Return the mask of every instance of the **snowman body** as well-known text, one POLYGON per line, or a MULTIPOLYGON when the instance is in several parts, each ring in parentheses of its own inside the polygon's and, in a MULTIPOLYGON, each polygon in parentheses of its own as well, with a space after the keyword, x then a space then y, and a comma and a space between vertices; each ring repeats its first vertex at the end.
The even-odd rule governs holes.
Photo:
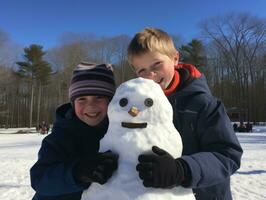
POLYGON ((136 168, 138 161, 138 155, 145 153, 151 153, 152 146, 157 146, 166 151, 175 158, 181 157, 182 151, 182 141, 178 132, 175 128, 172 122, 173 118, 173 113, 171 105, 165 96, 159 85, 153 81, 141 78, 137 78, 126 82, 119 86, 108 108, 109 126, 106 134, 100 143, 100 151, 103 152, 109 150, 119 154, 118 169, 108 181, 105 185, 94 183, 82 194, 82 200, 115 200, 119 199, 124 200, 188 200, 195 199, 191 189, 186 189, 180 186, 168 189, 147 188, 143 186, 142 181, 139 177, 136 168))

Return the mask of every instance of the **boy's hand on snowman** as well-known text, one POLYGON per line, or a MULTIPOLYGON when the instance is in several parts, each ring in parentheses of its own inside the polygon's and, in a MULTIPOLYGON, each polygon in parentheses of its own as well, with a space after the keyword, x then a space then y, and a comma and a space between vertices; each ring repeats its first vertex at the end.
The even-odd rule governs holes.
POLYGON ((98 164, 92 174, 92 178, 97 182, 101 184, 103 184, 107 182, 108 180, 112 175, 115 170, 117 170, 118 166, 118 154, 116 154, 112 152, 110 150, 103 153, 99 153, 98 156, 98 164))
POLYGON ((83 159, 80 160, 74 168, 73 171, 74 178, 75 178, 77 182, 82 183, 87 183, 96 182, 101 184, 105 184, 112 175, 115 170, 117 169, 118 165, 118 155, 114 153, 109 150, 103 153, 98 153, 96 156, 83 159))
POLYGON ((139 177, 143 180, 143 184, 145 187, 164 188, 172 188, 172 187, 180 185, 183 180, 184 180, 185 172, 184 165, 182 164, 183 160, 179 158, 180 159, 174 159, 169 153, 162 149, 156 146, 152 146, 152 150, 155 154, 142 154, 138 157, 139 163, 136 168, 136 169, 139 173, 139 177))

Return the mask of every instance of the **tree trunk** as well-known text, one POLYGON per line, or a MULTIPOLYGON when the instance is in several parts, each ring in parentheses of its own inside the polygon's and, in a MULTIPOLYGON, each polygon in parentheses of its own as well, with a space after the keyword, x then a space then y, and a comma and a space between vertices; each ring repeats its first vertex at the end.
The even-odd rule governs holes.
POLYGON ((33 98, 34 92, 33 83, 33 79, 31 82, 31 93, 30 108, 30 119, 29 128, 33 127, 32 126, 32 121, 33 107, 33 98))
POLYGON ((40 123, 40 111, 41 101, 42 87, 43 86, 39 85, 38 90, 39 90, 38 93, 38 98, 37 113, 37 120, 36 125, 37 127, 40 123))

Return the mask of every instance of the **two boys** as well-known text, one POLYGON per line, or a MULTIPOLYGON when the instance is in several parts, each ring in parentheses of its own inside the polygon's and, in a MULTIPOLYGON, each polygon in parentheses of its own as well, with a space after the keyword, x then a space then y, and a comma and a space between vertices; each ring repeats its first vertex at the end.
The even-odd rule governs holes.
MULTIPOLYGON (((179 55, 170 36, 162 30, 148 28, 135 35, 128 48, 128 55, 129 61, 135 69, 137 76, 154 80, 161 86, 173 107, 174 115, 173 121, 182 138, 183 146, 183 155, 179 158, 172 158, 164 149, 153 148, 156 156, 148 154, 139 156, 139 163, 136 167, 145 187, 162 188, 170 188, 181 185, 185 187, 193 188, 196 199, 203 200, 220 199, 231 200, 230 177, 240 166, 242 151, 222 103, 211 95, 204 76, 192 65, 179 63, 179 55), (154 159, 142 159, 150 157, 154 159)), ((84 76, 80 73, 80 79, 73 76, 70 91, 70 99, 74 104, 74 109, 69 104, 59 108, 57 112, 57 120, 52 134, 45 139, 39 153, 39 159, 31 170, 32 185, 36 192, 36 200, 49 198, 41 198, 41 195, 53 196, 61 194, 62 199, 80 199, 81 191, 87 187, 93 182, 105 183, 117 167, 118 156, 111 152, 99 153, 99 141, 104 135, 107 129, 106 109, 108 102, 114 92, 114 82, 101 79, 104 83, 104 90, 97 84, 90 80, 95 76, 84 76), (97 102, 93 106, 102 105, 95 110, 85 111, 93 102, 97 102), (87 95, 103 95, 99 97, 81 97, 87 95), (100 88, 105 92, 100 94, 95 92, 100 88), (80 84, 73 85, 75 80, 79 80, 80 84), (83 93, 88 86, 91 91, 83 93), (65 193, 69 193, 70 197, 63 197, 65 193), (86 123, 87 120, 92 120, 93 124, 86 123), (105 96, 110 97, 107 101, 105 96), (75 198, 70 196, 76 194, 75 198), (88 84, 83 85, 84 81, 88 84)))

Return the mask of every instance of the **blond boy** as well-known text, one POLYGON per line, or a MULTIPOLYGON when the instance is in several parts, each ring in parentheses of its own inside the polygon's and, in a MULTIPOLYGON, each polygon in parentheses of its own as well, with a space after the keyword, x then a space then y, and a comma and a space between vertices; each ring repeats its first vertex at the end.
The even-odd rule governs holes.
POLYGON ((162 188, 170 188, 181 185, 185 187, 193 188, 196 199, 201 200, 221 199, 226 200, 231 200, 230 177, 240 166, 240 162, 243 151, 234 132, 222 102, 213 97, 207 85, 205 77, 194 66, 189 64, 179 63, 179 54, 175 47, 171 38, 167 33, 159 29, 151 28, 147 28, 136 34, 129 44, 128 51, 128 58, 135 71, 137 76, 153 80, 159 84, 168 98, 173 108, 174 114, 174 125, 181 135, 183 144, 183 155, 179 158, 174 158, 161 148, 162 153, 159 155, 144 154, 139 156, 139 163, 136 168, 145 187, 162 188))

